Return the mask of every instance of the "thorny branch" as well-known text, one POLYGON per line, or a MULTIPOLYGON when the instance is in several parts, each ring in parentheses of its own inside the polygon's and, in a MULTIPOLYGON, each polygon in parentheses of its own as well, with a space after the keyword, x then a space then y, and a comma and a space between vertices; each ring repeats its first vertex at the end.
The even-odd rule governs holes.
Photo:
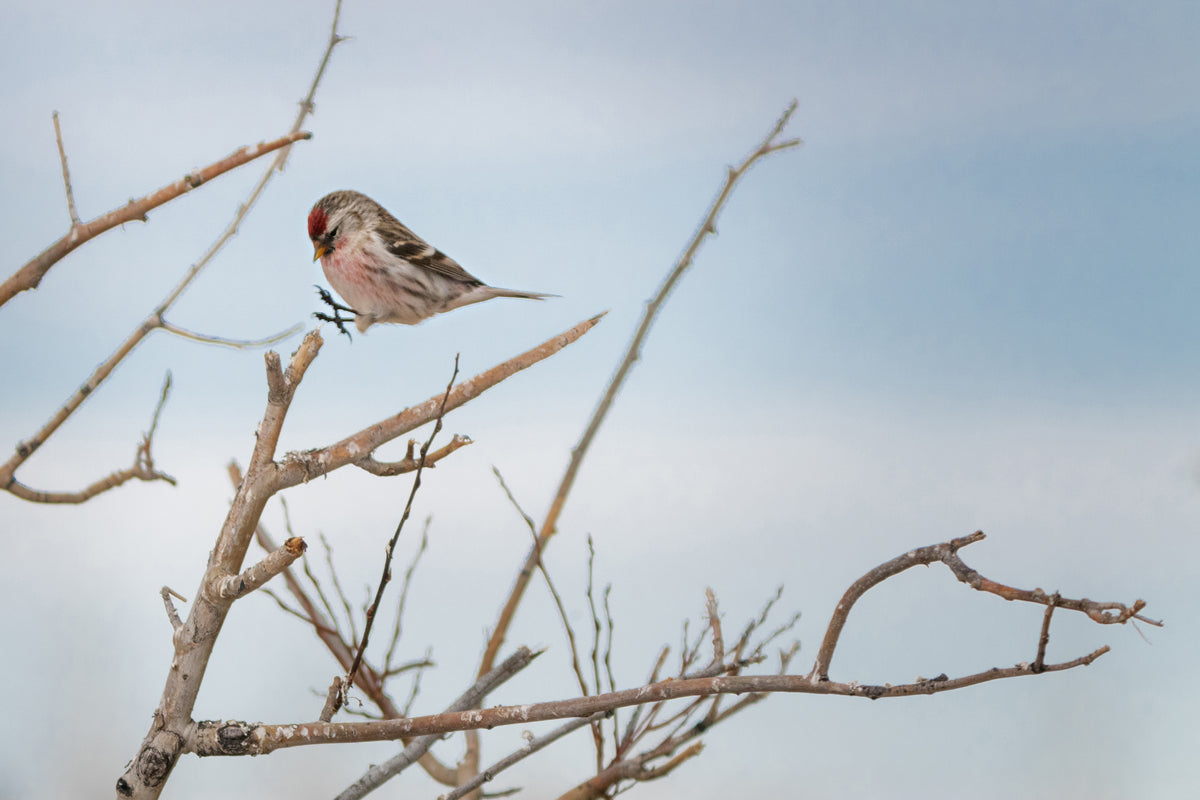
POLYGON ((736 185, 755 163, 773 153, 799 146, 801 139, 779 139, 797 107, 797 102, 793 100, 778 119, 768 134, 738 166, 729 169, 725 182, 698 229, 652 300, 648 302, 640 324, 619 365, 579 441, 573 449, 569 462, 538 536, 518 575, 487 645, 480 667, 480 674, 489 670, 505 638, 533 571, 533 566, 556 529, 557 523, 581 464, 599 428, 631 369, 640 356, 642 345, 671 291, 691 265, 697 252, 707 237, 716 233, 715 223, 736 185))

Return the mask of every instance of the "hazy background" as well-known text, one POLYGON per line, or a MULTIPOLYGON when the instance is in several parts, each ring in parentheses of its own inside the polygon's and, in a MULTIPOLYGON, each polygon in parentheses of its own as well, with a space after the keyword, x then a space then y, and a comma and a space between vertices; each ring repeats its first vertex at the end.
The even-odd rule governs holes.
MULTIPOLYGON (((840 592, 865 570, 906 550, 983 528, 990 537, 962 554, 989 578, 1104 600, 1145 598, 1167 629, 1102 628, 1064 613, 1056 617, 1049 657, 1065 661, 1108 643, 1114 650, 1088 669, 900 701, 777 696, 705 735, 706 751, 664 782, 637 787, 637 797, 1160 798, 1185 796, 1199 784, 1196 581, 1200 395, 1196 364, 1200 185, 1200 8, 1191 3, 504 3, 348 3, 342 33, 304 142, 233 241, 169 316, 176 324, 229 337, 264 337, 318 309, 304 218, 317 197, 340 187, 364 191, 488 283, 562 295, 544 305, 497 300, 410 328, 382 326, 350 342, 331 331, 292 408, 280 450, 322 446, 442 389, 457 351, 470 376, 606 308, 612 313, 579 343, 448 417, 446 428, 477 440, 428 475, 413 514, 433 517, 430 548, 410 596, 403 657, 432 652, 440 668, 426 677, 418 713, 438 711, 467 684, 529 538, 490 474, 498 466, 528 511, 542 517, 567 458, 647 299, 687 241, 724 176, 796 96, 802 149, 775 156, 748 175, 692 271, 674 295, 583 469, 547 560, 578 624, 585 625, 585 534, 596 538, 598 581, 612 582, 617 682, 634 687, 713 586, 732 632, 782 583, 781 615, 802 610, 796 671, 807 670, 840 592)), ((181 482, 129 485, 78 508, 34 506, 0 495, 0 635, 8 724, 0 727, 0 797, 105 796, 144 736, 170 660, 170 631, 157 591, 164 583, 191 597, 232 493, 224 464, 248 458, 266 396, 261 352, 235 352, 154 334, 17 475, 35 488, 72 491, 129 462, 168 368, 176 383, 156 440, 157 464, 181 482)), ((59 109, 81 217, 89 219, 247 144, 285 134, 327 39, 333 3, 133 2, 7 5, 0 204, 10 273, 64 232, 68 222, 50 114, 59 109)), ((0 443, 32 435, 219 235, 266 162, 227 176, 69 255, 40 285, 0 308, 0 443)), ((851 619, 832 669, 834 679, 894 683, 1033 660, 1042 611, 970 592, 937 566, 903 575, 869 594, 851 619)), ((313 636, 261 595, 240 602, 223 630, 195 716, 288 722, 315 718, 335 667, 313 636)), ((353 597, 372 581, 410 482, 348 470, 287 492, 296 534, 329 536, 353 597)), ((296 749, 261 759, 182 759, 167 797, 331 797, 395 746, 296 749)), ((488 701, 495 704, 574 696, 564 641, 542 584, 534 584, 508 641, 551 650, 488 701)), ((525 785, 529 797, 553 797, 591 774, 586 734, 501 776, 490 788, 525 785)), ((440 791, 414 769, 390 793, 433 798, 440 791)), ((515 727, 484 738, 488 764, 520 740, 515 727)), ((275 502, 264 518, 277 537, 285 534, 275 502)), ((406 563, 418 538, 413 526, 397 558, 406 563)), ((462 748, 457 738, 437 750, 452 763, 462 748)))

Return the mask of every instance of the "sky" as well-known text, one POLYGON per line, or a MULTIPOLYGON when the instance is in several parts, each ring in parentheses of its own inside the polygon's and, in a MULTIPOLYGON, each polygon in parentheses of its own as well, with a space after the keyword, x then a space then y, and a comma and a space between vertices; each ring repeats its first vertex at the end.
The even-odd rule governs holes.
MULTIPOLYGON (((1105 627, 1057 614, 1048 658, 1067 661, 1107 643, 1113 650, 1088 668, 918 698, 873 702, 797 695, 773 697, 705 734, 706 751, 665 780, 633 789, 645 799, 780 792, 816 798, 1168 798, 1194 791, 1200 603, 1193 592, 1200 504, 1200 381, 1196 367, 1200 183, 1199 8, 1187 3, 503 3, 389 4, 346 0, 336 48, 302 142, 230 243, 167 316, 174 324, 216 335, 255 339, 311 320, 322 278, 303 228, 311 203, 333 189, 362 190, 485 282, 561 296, 541 304, 499 299, 409 327, 381 325, 350 341, 331 330, 290 411, 280 451, 323 446, 442 390, 457 352, 469 377, 605 309, 609 316, 581 341, 448 416, 446 430, 475 440, 425 477, 413 518, 429 518, 429 547, 411 587, 402 653, 435 657, 415 709, 437 712, 467 685, 529 539, 494 478, 495 466, 533 517, 543 517, 568 458, 647 301, 691 237, 730 166, 752 149, 794 97, 799 104, 787 132, 805 145, 761 162, 744 178, 684 282, 676 289, 584 464, 546 560, 577 626, 586 626, 587 536, 596 544, 596 582, 613 585, 614 669, 620 687, 638 686, 686 618, 699 625, 710 586, 735 631, 783 584, 779 620, 798 610, 796 672, 807 672, 840 593, 863 572, 909 549, 984 529, 963 559, 994 581, 1100 600, 1143 600, 1166 628, 1105 627)), ((128 485, 78 507, 37 506, 0 495, 0 637, 10 720, 0 733, 0 799, 108 792, 144 735, 170 661, 170 631, 157 591, 165 584, 191 598, 232 495, 225 464, 248 461, 266 395, 261 350, 235 351, 153 334, 17 474, 36 489, 74 490, 128 463, 169 369, 175 384, 155 440, 156 463, 180 483, 128 485)), ((0 154, 0 202, 13 271, 64 233, 69 224, 51 118, 59 111, 79 214, 87 220, 251 143, 286 133, 328 38, 333 3, 126 2, 10 7, 0 95, 7 117, 0 154)), ((266 165, 254 163, 85 245, 0 310, 0 440, 14 444, 34 433, 218 237, 266 165)), ((938 566, 906 573, 870 592, 849 620, 831 677, 880 683, 976 672, 1033 659, 1042 611, 969 591, 938 566)), ((291 723, 315 717, 335 667, 312 636, 262 595, 239 601, 221 635, 195 716, 291 723)), ((346 470, 286 492, 292 527, 318 570, 324 533, 352 595, 373 580, 410 483, 346 470)), ((298 750, 259 759, 181 759, 164 796, 332 796, 395 749, 387 744, 298 750)), ((533 585, 508 642, 550 649, 488 701, 506 704, 574 696, 566 645, 544 585, 533 585)), ((551 798, 589 777, 590 743, 581 737, 507 772, 493 784, 551 798)), ((484 737, 487 763, 521 743, 515 728, 484 737)), ((415 770, 398 780, 410 795, 436 797, 440 790, 415 770)), ((285 516, 273 501, 263 521, 281 539, 285 516)), ((408 561, 418 540, 413 526, 396 557, 408 561)), ((462 745, 451 739, 437 749, 451 763, 462 745)))

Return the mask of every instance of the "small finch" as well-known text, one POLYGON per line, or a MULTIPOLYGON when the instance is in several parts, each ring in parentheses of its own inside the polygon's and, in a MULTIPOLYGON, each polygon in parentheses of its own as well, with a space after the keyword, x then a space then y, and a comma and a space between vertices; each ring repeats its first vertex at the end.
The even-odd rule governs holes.
POLYGON ((355 191, 335 191, 316 202, 307 219, 308 234, 328 282, 351 307, 340 309, 353 312, 356 326, 363 333, 374 323, 416 324, 436 314, 496 297, 540 299, 554 295, 495 288, 482 283, 445 254, 424 241, 372 199, 355 191))

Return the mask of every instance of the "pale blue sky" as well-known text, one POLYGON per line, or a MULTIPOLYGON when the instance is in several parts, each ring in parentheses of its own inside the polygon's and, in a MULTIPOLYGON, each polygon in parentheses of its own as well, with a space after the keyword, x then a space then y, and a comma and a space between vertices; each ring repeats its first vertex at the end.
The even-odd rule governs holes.
MULTIPOLYGON (((595 536, 603 580, 614 581, 618 681, 632 686, 712 585, 735 628, 782 582, 786 609, 802 610, 800 670, 807 670, 837 595, 863 571, 908 549, 983 528, 991 537, 963 555, 993 579, 1102 599, 1145 598, 1170 627, 1146 635, 1059 618, 1050 654, 1065 661, 1107 642, 1114 650, 1089 669, 895 703, 778 696, 707 736, 708 750, 669 781, 634 790, 645 798, 745 794, 909 798, 1178 797, 1200 783, 1193 756, 1200 697, 1190 688, 1200 634, 1194 588, 1200 464, 1200 382, 1196 368, 1200 182, 1200 9, 1189 3, 832 3, 386 4, 347 0, 341 30, 354 37, 336 50, 304 143, 235 239, 169 317, 182 326, 229 336, 266 336, 317 309, 304 218, 313 201, 334 188, 360 189, 489 283, 563 295, 545 304, 493 301, 413 328, 379 327, 350 344, 331 333, 293 408, 282 447, 317 447, 440 390, 456 351, 471 375, 605 308, 610 316, 579 344, 451 416, 446 427, 478 440, 428 477, 415 514, 436 518, 407 640, 415 655, 431 644, 442 671, 427 681, 424 712, 440 708, 467 680, 527 540, 490 474, 496 464, 532 514, 543 514, 565 459, 649 296, 694 229, 728 165, 748 151, 793 96, 800 104, 790 131, 807 143, 751 172, 665 313, 582 473, 550 560, 573 611, 582 614, 583 535, 595 536)), ((127 462, 168 367, 177 384, 158 436, 158 460, 182 485, 129 486, 80 508, 32 507, 2 496, 1 638, 14 648, 0 677, 25 689, 9 702, 21 739, 0 743, 1 798, 107 792, 142 737, 169 661, 169 630, 156 591, 164 582, 191 596, 229 498, 224 463, 247 459, 265 394, 260 352, 234 353, 160 336, 151 339, 18 476, 41 489, 74 489, 127 462)), ((326 39, 332 6, 326 2, 153 4, 130 2, 8 8, 0 201, 12 271, 62 233, 68 223, 49 114, 60 111, 81 214, 88 219, 237 148, 285 133, 326 39)), ((211 244, 260 173, 251 166, 86 246, 0 310, 1 440, 11 444, 33 432, 211 244)), ((1030 660, 1041 612, 974 595, 935 568, 875 590, 849 626, 834 677, 883 683, 1030 660)), ((313 717, 333 668, 308 635, 261 597, 241 602, 223 633, 196 714, 283 722, 313 717)), ((369 581, 408 484, 346 473, 288 492, 297 533, 334 540, 350 586, 369 581)), ((205 797, 234 781, 249 795, 332 796, 390 747, 282 753, 263 760, 183 760, 167 796, 205 797)), ((510 641, 553 648, 493 702, 572 695, 560 634, 538 586, 510 641)), ((587 777, 588 745, 583 739, 500 780, 549 797, 587 777)), ((518 739, 514 729, 485 750, 489 761, 518 739)), ((409 793, 437 796, 425 779, 412 777, 409 793)))

